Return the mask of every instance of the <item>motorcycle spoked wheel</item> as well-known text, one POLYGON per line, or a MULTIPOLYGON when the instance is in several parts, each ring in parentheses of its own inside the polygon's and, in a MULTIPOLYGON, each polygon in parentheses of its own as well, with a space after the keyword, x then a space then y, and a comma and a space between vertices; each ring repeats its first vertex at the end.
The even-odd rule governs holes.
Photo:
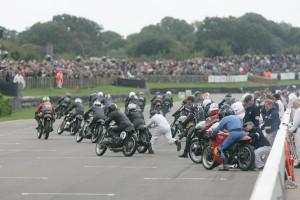
POLYGON ((191 143, 190 145, 188 155, 189 153, 189 157, 194 163, 199 164, 202 162, 202 158, 203 154, 204 144, 200 142, 198 138, 194 138, 191 143))
POLYGON ((51 129, 51 121, 49 120, 47 120, 44 125, 44 131, 45 129, 44 134, 44 139, 47 140, 49 136, 51 129))
POLYGON ((213 154, 212 149, 211 151, 211 147, 210 145, 206 145, 204 148, 202 158, 202 164, 204 168, 210 170, 214 168, 219 165, 218 163, 214 161, 213 154))
POLYGON ((239 147, 238 154, 238 164, 239 168, 243 171, 247 171, 251 169, 255 160, 254 149, 254 147, 248 144, 244 144, 239 147))
POLYGON ((83 135, 83 131, 85 130, 81 129, 77 135, 75 136, 76 138, 76 142, 79 143, 83 140, 84 136, 83 135))
POLYGON ((97 156, 101 156, 106 152, 107 148, 107 146, 102 144, 101 144, 105 137, 104 138, 104 134, 101 134, 101 136, 97 142, 96 145, 95 151, 97 156))
POLYGON ((43 132, 40 126, 36 131, 37 131, 37 138, 40 139, 41 139, 43 132))
POLYGON ((64 129, 66 122, 64 119, 59 126, 57 130, 57 134, 60 135, 64 132, 64 129))
POLYGON ((139 139, 139 143, 137 149, 138 153, 145 153, 148 149, 147 145, 149 138, 148 140, 148 135, 145 133, 141 133, 139 139))
POLYGON ((123 143, 123 147, 122 151, 124 156, 129 157, 133 155, 136 151, 137 147, 137 141, 138 141, 135 135, 129 135, 131 136, 127 136, 127 137, 123 143))
POLYGON ((103 132, 103 127, 101 126, 97 126, 99 127, 96 127, 91 136, 91 141, 92 143, 96 143, 99 139, 101 136, 103 132))

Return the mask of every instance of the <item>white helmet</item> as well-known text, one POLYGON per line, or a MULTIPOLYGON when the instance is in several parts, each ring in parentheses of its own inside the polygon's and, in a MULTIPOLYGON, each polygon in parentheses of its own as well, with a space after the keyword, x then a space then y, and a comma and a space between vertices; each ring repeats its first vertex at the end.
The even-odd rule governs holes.
POLYGON ((128 110, 136 110, 137 109, 137 105, 133 103, 130 103, 128 106, 128 110))
POLYGON ((99 92, 96 94, 100 97, 103 97, 104 95, 104 93, 100 91, 101 92, 99 92))
POLYGON ((172 94, 172 92, 171 91, 167 91, 166 94, 167 95, 171 96, 172 94))
POLYGON ((132 97, 136 96, 135 92, 130 92, 129 94, 129 98, 134 98, 132 97))
POLYGON ((101 102, 99 100, 95 100, 97 101, 94 101, 93 105, 96 106, 102 106, 101 102))
POLYGON ((205 99, 203 102, 203 107, 205 107, 209 104, 213 102, 212 101, 211 99, 205 99))
POLYGON ((235 114, 236 115, 237 115, 242 121, 245 115, 245 112, 242 102, 239 101, 234 103, 231 105, 231 107, 235 114))
POLYGON ((219 110, 219 107, 217 103, 213 103, 209 106, 208 115, 209 115, 214 111, 219 110))
POLYGON ((75 103, 79 103, 82 104, 82 99, 78 98, 76 98, 75 101, 75 103))
POLYGON ((111 95, 110 94, 106 94, 106 98, 109 99, 111 98, 111 95))

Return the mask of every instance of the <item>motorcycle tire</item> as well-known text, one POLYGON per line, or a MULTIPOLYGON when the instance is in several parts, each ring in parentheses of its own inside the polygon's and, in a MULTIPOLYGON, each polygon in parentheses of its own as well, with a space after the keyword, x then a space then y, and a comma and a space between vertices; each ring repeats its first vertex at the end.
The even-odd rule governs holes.
POLYGON ((91 140, 92 143, 96 143, 99 139, 100 138, 103 131, 103 127, 101 126, 97 127, 96 127, 94 131, 96 132, 94 133, 92 133, 91 140))
POLYGON ((41 139, 42 135, 42 131, 40 127, 37 131, 37 138, 40 139, 41 139))
POLYGON ((243 171, 247 171, 251 169, 255 160, 254 147, 249 144, 244 144, 240 146, 238 150, 238 164, 239 168, 243 171))
POLYGON ((123 144, 123 149, 122 151, 124 156, 126 157, 130 157, 136 152, 137 146, 137 141, 138 141, 136 136, 135 135, 131 135, 129 136, 125 139, 125 140, 123 144))
POLYGON ((147 145, 149 138, 148 140, 148 135, 146 133, 142 133, 140 136, 139 141, 139 143, 142 143, 138 145, 137 149, 138 153, 145 153, 148 149, 147 145))
POLYGON ((76 135, 76 142, 79 143, 83 140, 84 136, 81 134, 83 134, 82 131, 82 129, 79 133, 79 134, 76 135))
POLYGON ((191 142, 188 153, 189 155, 189 157, 192 161, 193 162, 197 164, 200 164, 202 161, 203 152, 204 144, 200 142, 198 138, 194 138, 191 142))
POLYGON ((213 160, 214 158, 213 159, 213 154, 211 148, 211 146, 210 145, 206 145, 204 148, 202 158, 202 164, 204 168, 210 170, 214 168, 219 165, 218 163, 213 160))
POLYGON ((51 129, 51 121, 46 121, 44 127, 45 131, 43 132, 45 132, 44 139, 47 140, 49 136, 51 129))
POLYGON ((104 145, 98 143, 100 142, 97 142, 96 145, 95 151, 97 156, 101 156, 104 155, 105 151, 106 153, 107 147, 104 145))
POLYGON ((65 123, 66 123, 64 119, 59 126, 57 130, 57 134, 60 135, 64 132, 65 123))

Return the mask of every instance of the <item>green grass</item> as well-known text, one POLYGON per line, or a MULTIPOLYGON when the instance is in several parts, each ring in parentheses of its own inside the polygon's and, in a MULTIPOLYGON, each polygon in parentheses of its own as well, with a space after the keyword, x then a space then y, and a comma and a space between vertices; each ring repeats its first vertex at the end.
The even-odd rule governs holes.
POLYGON ((11 115, 3 117, 0 117, 0 121, 6 121, 22 119, 33 119, 34 117, 35 108, 27 108, 25 109, 21 109, 17 111, 14 111, 11 115))
POLYGON ((101 91, 105 93, 116 94, 124 94, 134 91, 138 92, 139 91, 143 91, 143 89, 134 88, 128 87, 120 87, 108 85, 106 86, 101 86, 94 88, 88 88, 79 90, 67 88, 57 89, 59 88, 43 88, 29 89, 25 89, 23 92, 23 96, 46 96, 44 95, 51 96, 62 96, 66 94, 67 93, 71 93, 72 95, 85 96, 89 95, 90 94, 94 91, 101 91))
POLYGON ((251 87, 259 87, 263 86, 280 85, 300 84, 300 80, 281 80, 283 81, 279 81, 273 84, 265 84, 256 82, 252 82, 248 81, 249 82, 231 83, 147 83, 147 87, 151 89, 157 89, 176 88, 192 88, 190 89, 197 88, 239 88, 244 87, 242 88, 251 87))

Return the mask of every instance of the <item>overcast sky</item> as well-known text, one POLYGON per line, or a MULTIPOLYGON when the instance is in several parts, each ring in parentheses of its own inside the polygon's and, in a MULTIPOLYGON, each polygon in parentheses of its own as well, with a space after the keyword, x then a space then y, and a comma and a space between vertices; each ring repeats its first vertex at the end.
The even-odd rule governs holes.
POLYGON ((142 27, 146 25, 158 23, 164 16, 171 16, 177 18, 184 19, 189 22, 193 22, 196 20, 202 20, 206 17, 219 16, 219 17, 230 16, 240 16, 248 12, 253 12, 261 14, 267 18, 277 22, 286 22, 296 26, 300 27, 300 0, 209 0, 1 0, 0 25, 10 29, 21 31, 39 21, 43 22, 51 20, 54 15, 66 13, 87 18, 92 20, 103 26, 105 30, 113 30, 125 36, 131 33, 139 32, 142 27))

